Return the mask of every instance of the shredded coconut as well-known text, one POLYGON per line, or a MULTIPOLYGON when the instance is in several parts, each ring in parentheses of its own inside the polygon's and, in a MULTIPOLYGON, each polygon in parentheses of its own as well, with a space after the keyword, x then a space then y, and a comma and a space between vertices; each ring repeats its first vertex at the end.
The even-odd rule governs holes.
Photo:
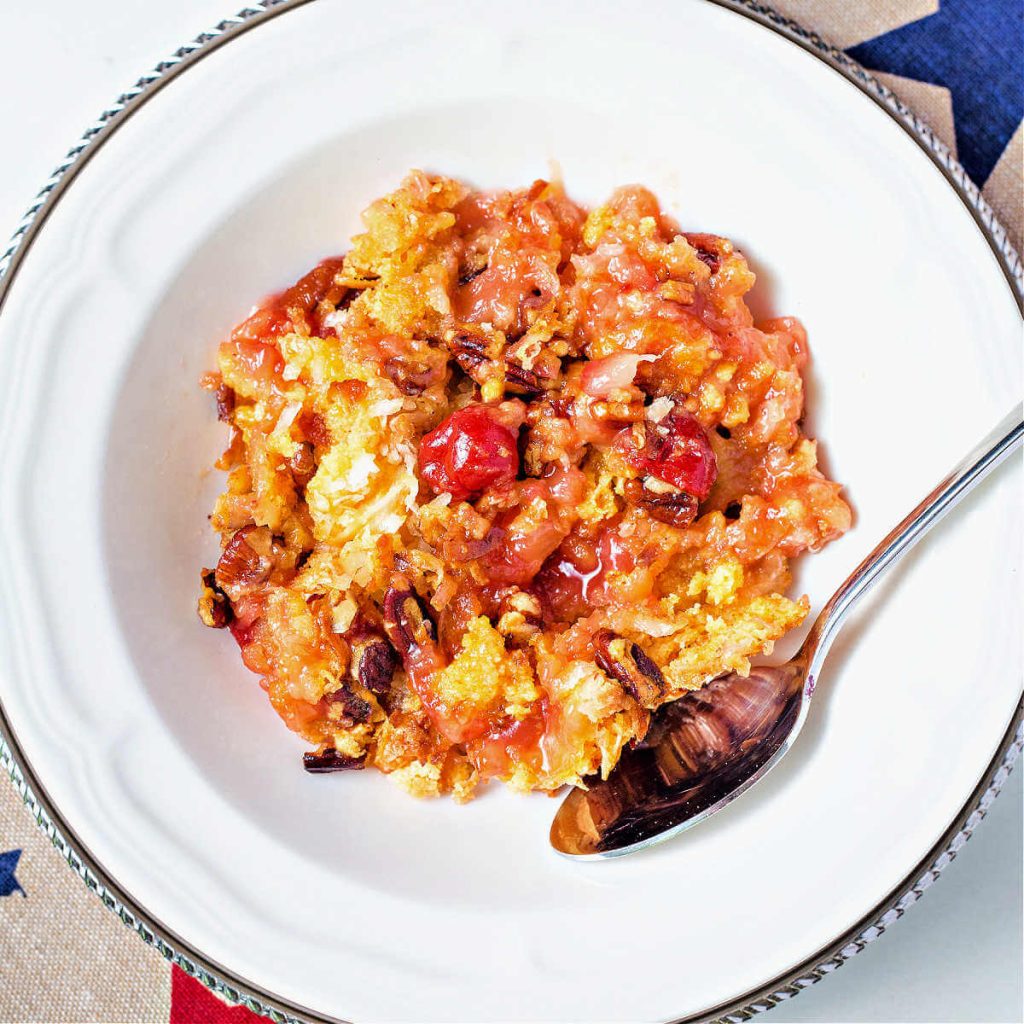
POLYGON ((647 418, 653 422, 658 423, 668 415, 674 409, 674 403, 670 398, 662 396, 653 401, 647 411, 647 418))

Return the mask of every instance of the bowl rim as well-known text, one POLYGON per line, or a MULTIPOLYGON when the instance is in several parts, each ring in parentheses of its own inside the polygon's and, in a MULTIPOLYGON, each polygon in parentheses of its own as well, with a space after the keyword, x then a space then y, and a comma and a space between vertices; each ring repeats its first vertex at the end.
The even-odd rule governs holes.
MULTIPOLYGON (((101 901, 169 961, 232 1004, 241 1005, 280 1024, 342 1023, 270 992, 212 960, 168 928, 116 882, 63 817, 20 746, 0 698, 0 763, 38 824, 70 866, 101 901)), ((909 874, 851 928, 799 964, 736 999, 674 1021, 683 1024, 706 1021, 741 1022, 788 999, 834 971, 880 935, 922 897, 978 827, 1024 746, 1024 702, 1021 698, 995 754, 972 793, 945 832, 909 874)), ((0 260, 0 313, 22 262, 64 192, 112 134, 163 87, 226 43, 286 12, 306 5, 311 0, 259 0, 178 48, 117 98, 87 129, 48 178, 22 218, 0 260)), ((901 126, 934 163, 970 213, 993 252, 1019 308, 1024 312, 1024 267, 1006 231, 968 175, 933 131, 869 72, 818 35, 756 0, 705 0, 759 24, 806 50, 853 83, 901 126)))

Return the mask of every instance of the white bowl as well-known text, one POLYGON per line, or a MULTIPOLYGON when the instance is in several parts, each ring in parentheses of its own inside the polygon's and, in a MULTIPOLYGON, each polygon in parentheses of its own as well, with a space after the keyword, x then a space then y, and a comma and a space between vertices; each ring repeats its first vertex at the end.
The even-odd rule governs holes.
POLYGON ((481 187, 520 186, 559 167, 572 196, 592 203, 625 181, 649 184, 686 227, 736 238, 759 273, 756 310, 801 316, 811 337, 810 421, 832 475, 846 484, 858 518, 850 535, 801 564, 797 584, 817 608, 864 554, 1015 401, 1021 375, 1020 324, 1007 262, 921 140, 836 68, 755 19, 714 4, 646 4, 642 17, 602 3, 389 4, 383 14, 349 3, 289 5, 249 20, 144 96, 75 166, 20 248, 0 294, 0 445, 5 473, 0 501, 0 649, 4 727, 31 787, 85 860, 141 922, 233 989, 310 1016, 382 1020, 625 1020, 680 1018, 738 1004, 821 954, 903 890, 961 815, 1004 745, 1020 694, 1019 473, 1007 466, 891 577, 838 642, 804 737, 771 779, 683 839, 626 860, 581 866, 558 859, 546 845, 553 802, 493 791, 467 807, 412 800, 376 773, 311 778, 300 769, 301 742, 284 729, 226 635, 201 628, 194 612, 198 571, 218 550, 205 518, 222 480, 209 469, 225 438, 197 378, 212 365, 216 343, 256 300, 345 246, 362 207, 416 166, 460 176, 481 187))

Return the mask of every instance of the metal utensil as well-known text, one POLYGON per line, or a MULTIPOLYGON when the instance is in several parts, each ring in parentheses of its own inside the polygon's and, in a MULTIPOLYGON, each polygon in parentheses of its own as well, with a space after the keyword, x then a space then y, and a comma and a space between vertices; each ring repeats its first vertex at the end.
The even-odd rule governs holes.
POLYGON ((925 534, 1023 441, 1022 407, 1018 404, 868 555, 826 603, 796 655, 781 667, 756 666, 747 677, 726 674, 659 710, 643 743, 625 753, 607 781, 588 780, 588 789, 574 789, 562 803, 552 824, 549 840, 558 852, 577 858, 618 857, 665 840, 711 816, 767 774, 792 745, 805 720, 821 669, 832 643, 857 601, 925 534))

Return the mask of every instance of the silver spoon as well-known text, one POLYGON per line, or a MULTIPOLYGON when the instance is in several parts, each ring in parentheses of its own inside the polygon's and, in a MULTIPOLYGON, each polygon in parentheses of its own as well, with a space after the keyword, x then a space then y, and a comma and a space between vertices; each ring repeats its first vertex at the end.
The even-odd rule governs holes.
POLYGON ((791 746, 805 721, 821 668, 832 643, 857 601, 927 532, 1023 441, 1022 407, 1019 403, 868 555, 826 603, 796 655, 784 665, 753 667, 748 677, 726 674, 659 710, 643 743, 625 753, 607 781, 588 780, 588 789, 573 789, 556 813, 550 832, 551 845, 561 854, 586 859, 621 856, 665 840, 707 818, 739 796, 775 766, 791 746))

